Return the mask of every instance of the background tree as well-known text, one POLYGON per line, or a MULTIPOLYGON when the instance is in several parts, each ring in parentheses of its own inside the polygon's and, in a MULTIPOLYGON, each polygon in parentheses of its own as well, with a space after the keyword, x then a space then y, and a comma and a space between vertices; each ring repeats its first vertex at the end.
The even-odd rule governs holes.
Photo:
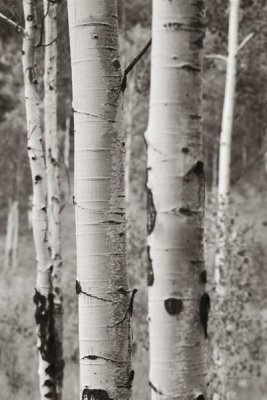
POLYGON ((229 211, 230 189, 230 172, 232 135, 234 112, 237 66, 238 46, 239 48, 238 37, 239 13, 240 0, 231 0, 230 5, 228 47, 227 70, 221 132, 219 150, 218 200, 217 223, 217 249, 215 259, 215 267, 214 276, 216 291, 216 298, 215 311, 219 317, 218 320, 222 324, 217 326, 217 334, 214 338, 213 358, 216 377, 217 375, 217 386, 213 395, 214 400, 226 399, 226 373, 225 350, 225 317, 226 319, 224 303, 226 298, 227 285, 225 277, 229 266, 228 252, 229 244, 229 211))
POLYGON ((41 399, 57 399, 56 384, 57 366, 55 356, 56 343, 55 338, 53 309, 54 301, 52 289, 52 270, 53 266, 47 244, 48 224, 46 195, 47 191, 46 184, 46 179, 45 164, 42 140, 40 112, 39 105, 39 95, 37 89, 38 81, 35 72, 36 68, 35 61, 36 27, 34 1, 25 0, 23 3, 25 26, 23 33, 22 61, 24 78, 27 127, 28 140, 27 144, 33 185, 33 198, 32 213, 33 233, 35 245, 37 265, 37 276, 34 300, 36 307, 35 317, 37 325, 37 333, 38 339, 37 346, 39 354, 39 382, 41 399))
POLYGON ((61 217, 60 219, 61 205, 60 170, 60 155, 59 138, 57 122, 57 103, 58 99, 57 92, 57 51, 58 31, 57 22, 58 2, 51 3, 51 1, 45 0, 43 3, 44 7, 43 26, 44 32, 44 43, 42 43, 43 35, 41 35, 40 41, 40 45, 45 47, 44 74, 44 129, 47 182, 48 210, 48 225, 49 243, 53 266, 52 278, 53 294, 53 316, 55 324, 55 352, 57 371, 56 379, 57 393, 57 399, 60 400, 62 395, 64 364, 63 355, 63 295, 61 286, 62 284, 62 257, 61 234, 61 217))

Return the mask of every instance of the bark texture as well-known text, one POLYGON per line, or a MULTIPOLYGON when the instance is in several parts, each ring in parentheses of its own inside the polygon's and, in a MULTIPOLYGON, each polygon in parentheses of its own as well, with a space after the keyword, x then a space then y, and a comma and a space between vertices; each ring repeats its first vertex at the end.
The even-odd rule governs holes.
POLYGON ((230 0, 229 30, 228 37, 228 48, 227 71, 224 102, 222 120, 222 127, 220 139, 219 158, 218 195, 217 228, 217 248, 215 258, 215 273, 214 277, 215 281, 216 297, 215 312, 217 323, 213 345, 213 359, 216 391, 213 395, 213 400, 224 400, 226 397, 226 374, 225 345, 226 341, 225 334, 226 318, 224 305, 226 298, 226 289, 227 283, 226 279, 229 262, 228 257, 228 236, 230 235, 229 218, 230 178, 231 150, 234 109, 236 86, 237 58, 238 50, 238 22, 240 0, 230 0))
POLYGON ((152 62, 151 89, 149 122, 146 134, 148 161, 148 178, 147 185, 148 207, 148 265, 150 360, 150 383, 152 399, 173 399, 177 400, 206 399, 205 339, 207 335, 207 323, 209 304, 209 296, 205 293, 206 273, 204 269, 203 240, 204 194, 204 179, 202 145, 202 117, 201 112, 202 92, 201 88, 202 52, 204 33, 204 3, 198 0, 181 0, 177 1, 153 0, 152 62))
POLYGON ((35 316, 37 325, 37 345, 39 356, 39 380, 41 400, 53 399, 57 399, 55 382, 56 368, 54 356, 55 351, 53 311, 54 305, 52 289, 52 262, 47 244, 48 226, 46 195, 47 194, 44 155, 42 143, 41 124, 39 109, 39 97, 37 89, 38 83, 35 71, 34 55, 36 26, 34 4, 34 0, 24 0, 23 4, 25 23, 25 32, 23 40, 22 58, 25 87, 25 96, 28 142, 28 153, 32 175, 33 187, 32 221, 37 265, 37 278, 34 299, 36 306, 35 316))
POLYGON ((74 199, 76 218, 77 262, 77 274, 76 291, 79 296, 80 385, 81 399, 109 400, 122 400, 131 398, 131 388, 134 375, 131 365, 131 337, 130 322, 135 291, 129 290, 126 266, 124 173, 123 175, 124 139, 122 130, 121 87, 122 76, 119 57, 117 0, 90 0, 69 0, 68 4, 72 73, 75 147, 75 188, 74 199))
POLYGON ((63 351, 63 298, 61 285, 62 265, 61 232, 61 226, 60 213, 61 209, 60 186, 59 151, 59 141, 57 129, 57 41, 55 40, 57 37, 57 2, 52 2, 49 0, 43 0, 44 9, 45 49, 44 80, 44 122, 47 178, 48 198, 48 221, 49 243, 53 265, 52 281, 53 285, 54 312, 56 351, 55 355, 57 371, 56 379, 57 395, 59 400, 62 398, 62 392, 64 368, 63 351))

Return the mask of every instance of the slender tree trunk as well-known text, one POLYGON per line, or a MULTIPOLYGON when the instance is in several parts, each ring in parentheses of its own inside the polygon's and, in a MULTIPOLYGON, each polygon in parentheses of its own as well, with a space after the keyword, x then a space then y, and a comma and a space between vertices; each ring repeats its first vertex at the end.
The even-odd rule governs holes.
POLYGON ((215 141, 213 147, 212 166, 212 196, 215 198, 213 199, 217 199, 217 195, 218 179, 218 146, 217 141, 215 141))
POLYGON ((60 190, 59 149, 59 141, 57 129, 57 43, 55 39, 57 38, 57 2, 52 2, 48 0, 43 1, 45 20, 44 18, 45 38, 45 54, 44 77, 44 121, 46 157, 47 182, 48 194, 48 220, 49 242, 53 265, 53 271, 52 275, 53 285, 54 312, 55 332, 55 341, 56 345, 55 352, 57 376, 56 377, 57 395, 59 400, 62 398, 63 377, 64 371, 63 348, 63 298, 61 285, 62 265, 61 232, 60 209, 61 205, 60 190))
POLYGON ((77 274, 76 291, 79 297, 80 386, 82 399, 107 400, 122 400, 131 398, 131 387, 134 374, 131 368, 131 337, 130 322, 135 291, 129 290, 126 266, 124 172, 123 174, 124 142, 122 126, 122 117, 120 88, 122 79, 119 57, 118 34, 117 0, 104 1, 68 0, 68 5, 72 72, 75 145, 75 156, 74 199, 76 218, 77 262, 77 274))
POLYGON ((47 244, 47 229, 48 225, 46 195, 47 191, 46 186, 46 178, 43 147, 42 143, 41 124, 39 108, 39 97, 37 89, 38 83, 35 71, 34 55, 36 26, 34 4, 34 0, 24 0, 23 4, 25 23, 25 32, 23 40, 22 58, 25 87, 25 97, 28 138, 28 153, 32 175, 33 187, 33 198, 32 213, 33 233, 36 253, 37 267, 37 277, 34 301, 36 305, 36 310, 35 315, 37 326, 37 335, 38 339, 37 346, 39 354, 39 370, 38 368, 40 391, 42 400, 53 399, 57 399, 55 384, 55 363, 54 354, 55 350, 53 316, 53 309, 54 305, 53 298, 51 272, 53 267, 47 244))
POLYGON ((204 192, 204 173, 203 169, 201 108, 202 98, 201 82, 202 76, 202 52, 204 33, 204 2, 197 0, 184 0, 176 1, 154 0, 153 6, 152 57, 151 89, 149 122, 146 134, 148 154, 148 177, 147 184, 148 206, 148 271, 149 305, 150 365, 150 382, 152 399, 206 399, 206 388, 205 337, 207 333, 207 313, 209 306, 209 296, 205 293, 206 274, 204 267, 203 240, 204 192))
POLYGON ((226 397, 226 374, 225 345, 226 341, 225 332, 225 325, 224 304, 226 297, 226 278, 228 266, 228 254, 229 216, 230 178, 231 150, 234 109, 235 98, 236 78, 238 43, 238 19, 240 0, 230 0, 230 8, 228 46, 228 52, 227 71, 223 111, 222 122, 222 128, 220 140, 219 157, 218 197, 217 228, 217 247, 215 259, 215 282, 216 296, 215 313, 217 322, 215 331, 213 356, 215 380, 215 392, 213 396, 213 400, 224 400, 226 397))
POLYGON ((66 119, 66 123, 64 141, 64 162, 65 166, 69 171, 69 167, 70 149, 70 117, 67 117, 66 119))
POLYGON ((9 272, 17 267, 17 262, 18 240, 18 226, 19 220, 18 205, 18 201, 9 199, 9 203, 8 214, 6 234, 5 260, 5 269, 9 272))

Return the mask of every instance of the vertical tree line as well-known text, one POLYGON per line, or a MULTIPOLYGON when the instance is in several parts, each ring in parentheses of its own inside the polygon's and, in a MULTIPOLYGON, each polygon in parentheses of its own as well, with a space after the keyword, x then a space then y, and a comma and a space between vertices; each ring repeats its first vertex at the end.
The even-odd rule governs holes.
POLYGON ((76 291, 79 297, 80 390, 82 399, 109 400, 129 399, 131 395, 131 388, 134 375, 131 364, 131 318, 135 291, 129 289, 126 261, 124 170, 123 164, 124 156, 124 137, 122 127, 122 95, 121 88, 122 76, 119 52, 117 0, 102 1, 68 0, 69 25, 73 91, 74 131, 74 199, 76 222, 77 264, 77 274, 76 291))
POLYGON ((54 324, 56 387, 57 399, 60 400, 62 395, 64 363, 63 356, 63 297, 61 285, 62 267, 61 228, 60 214, 61 210, 60 173, 60 160, 59 143, 57 121, 57 44, 58 34, 57 23, 58 1, 52 2, 49 0, 43 0, 44 17, 44 43, 39 44, 45 46, 44 75, 44 126, 45 148, 47 183, 48 225, 49 247, 53 264, 52 278, 53 288, 53 312, 54 324))
POLYGON ((206 398, 206 368, 204 356, 205 342, 207 335, 207 315, 209 304, 208 296, 205 292, 206 274, 204 264, 203 241, 204 191, 204 176, 202 146, 201 82, 202 60, 202 51, 204 35, 204 3, 198 0, 190 1, 168 2, 161 0, 154 0, 153 4, 150 111, 146 136, 148 160, 147 175, 148 219, 148 270, 149 304, 150 368, 151 399, 206 398))
POLYGON ((24 79, 28 143, 27 143, 33 186, 32 213, 33 234, 35 246, 37 267, 37 275, 34 299, 36 306, 35 316, 37 325, 37 347, 39 355, 39 366, 38 371, 39 375, 40 397, 44 400, 48 398, 56 399, 56 383, 54 363, 55 364, 54 356, 56 349, 53 312, 54 307, 52 281, 52 274, 53 264, 48 247, 48 221, 46 196, 47 190, 46 183, 47 185, 41 126, 40 110, 39 108, 40 100, 38 90, 38 81, 36 73, 35 58, 36 32, 36 26, 34 0, 24 0, 23 3, 25 26, 23 33, 22 59, 24 79))

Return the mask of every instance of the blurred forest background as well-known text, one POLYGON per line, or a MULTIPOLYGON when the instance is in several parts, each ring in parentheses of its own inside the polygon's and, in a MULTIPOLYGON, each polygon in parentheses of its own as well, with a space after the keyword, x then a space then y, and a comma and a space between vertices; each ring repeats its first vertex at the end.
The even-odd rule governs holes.
MULTIPOLYGON (((229 388, 244 400, 267 399, 266 333, 267 307, 267 113, 267 5, 265 0, 241 0, 240 41, 251 32, 256 34, 240 53, 238 64, 238 75, 231 171, 232 193, 231 203, 232 225, 231 269, 229 273, 230 295, 226 306, 228 315, 227 334, 227 359, 229 388)), ((0 26, 0 261, 2 267, 0 273, 0 352, 1 366, 0 375, 1 399, 6 400, 14 397, 24 399, 35 400, 39 398, 37 372, 33 294, 35 278, 35 260, 32 234, 28 221, 29 196, 31 192, 30 172, 27 157, 23 81, 21 65, 21 35, 1 19, 0 26), (15 269, 4 270, 5 237, 8 206, 11 199, 19 199, 19 235, 18 264, 15 269)), ((134 312, 134 363, 136 374, 133 390, 133 399, 149 400, 148 371, 148 346, 146 263, 146 150, 144 138, 147 122, 150 79, 150 53, 148 52, 130 74, 125 95, 124 111, 128 175, 128 260, 131 284, 138 289, 134 312)), ((59 109, 58 124, 61 139, 62 161, 61 167, 62 189, 63 256, 64 261, 63 284, 65 317, 64 328, 65 367, 64 400, 78 399, 78 356, 77 301, 75 291, 76 269, 74 215, 72 200, 73 150, 70 61, 66 1, 62 0, 59 7, 58 36, 59 55, 58 68, 59 109), (69 171, 64 164, 63 153, 65 132, 68 118, 71 118, 71 162, 69 171)), ((218 149, 224 91, 226 66, 223 60, 204 58, 204 102, 203 115, 206 186, 206 256, 211 298, 213 289, 212 276, 214 259, 215 205, 218 159, 218 149)), ((151 0, 119 0, 121 52, 124 67, 139 53, 151 36, 151 0)), ((218 54, 227 55, 228 1, 206 0, 207 28, 204 55, 218 54)), ((20 0, 0 0, 0 11, 22 24, 21 5, 20 0)), ((43 47, 38 48, 38 74, 42 77, 43 47)), ((41 17, 42 2, 38 1, 40 7, 39 26, 42 22, 41 17)), ((212 317, 210 327, 212 339, 212 317)))

